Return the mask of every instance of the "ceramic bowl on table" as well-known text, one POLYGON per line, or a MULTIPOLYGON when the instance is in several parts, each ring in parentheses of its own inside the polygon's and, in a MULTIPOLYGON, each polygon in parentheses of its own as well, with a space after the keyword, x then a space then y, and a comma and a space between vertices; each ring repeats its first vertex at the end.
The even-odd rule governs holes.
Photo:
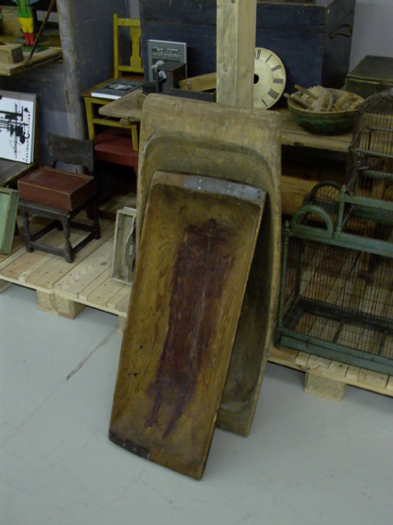
MULTIPOLYGON (((315 112, 309 109, 304 109, 295 103, 290 99, 288 99, 288 108, 292 117, 297 124, 307 131, 314 134, 329 135, 336 135, 344 133, 351 129, 354 123, 358 111, 358 107, 354 110, 346 111, 315 112)), ((342 90, 333 89, 329 89, 333 96, 333 103, 341 97, 346 92, 342 90)), ((365 100, 358 95, 353 94, 361 103, 365 100)), ((297 90, 294 95, 301 97, 302 92, 297 90)))

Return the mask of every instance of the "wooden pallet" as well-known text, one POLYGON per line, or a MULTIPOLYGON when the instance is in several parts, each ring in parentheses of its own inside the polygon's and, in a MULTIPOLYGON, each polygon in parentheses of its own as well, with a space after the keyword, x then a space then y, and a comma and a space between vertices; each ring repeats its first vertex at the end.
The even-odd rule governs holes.
POLYGON ((348 365, 299 351, 287 348, 273 348, 269 357, 270 362, 288 367, 305 372, 305 391, 310 394, 332 400, 336 401, 340 401, 344 393, 345 385, 350 385, 392 397, 393 397, 393 377, 357 367, 348 365))
MULTIPOLYGON (((8 256, 0 255, 0 293, 13 283, 36 290, 39 308, 62 316, 74 319, 87 305, 119 316, 119 330, 123 330, 132 286, 115 281, 110 278, 114 229, 114 222, 100 220, 102 235, 100 240, 93 241, 77 254, 73 264, 66 263, 63 258, 38 251, 27 253, 24 245, 22 229, 14 241, 12 252, 8 256)), ((346 384, 393 397, 393 377, 340 363, 287 348, 273 349, 270 354, 269 361, 281 365, 305 372, 305 392, 337 401, 341 400, 346 384)), ((116 209, 133 204, 128 195, 114 200, 108 206, 108 210, 116 209)), ((52 231, 47 236, 45 241, 60 245, 62 241, 61 232, 52 231)), ((31 222, 32 233, 43 225, 36 220, 31 222)), ((77 240, 79 233, 73 232, 73 239, 77 240)))
MULTIPOLYGON (((36 250, 28 254, 24 245, 22 229, 14 240, 12 252, 9 256, 0 256, 0 292, 13 283, 37 290, 38 308, 66 317, 73 319, 87 306, 99 309, 119 316, 121 327, 125 317, 132 286, 114 281, 110 276, 111 271, 114 229, 115 223, 100 219, 101 233, 101 238, 91 242, 76 255, 75 260, 72 264, 68 263, 61 257, 36 250)), ((45 236, 45 243, 55 246, 61 246, 64 242, 62 232, 53 230, 45 236)), ((132 203, 129 196, 124 196, 111 203, 113 209, 132 203)), ((71 242, 76 243, 87 234, 71 230, 71 242)), ((32 233, 42 227, 42 223, 36 219, 31 222, 32 233)), ((84 219, 78 217, 78 222, 84 219)))

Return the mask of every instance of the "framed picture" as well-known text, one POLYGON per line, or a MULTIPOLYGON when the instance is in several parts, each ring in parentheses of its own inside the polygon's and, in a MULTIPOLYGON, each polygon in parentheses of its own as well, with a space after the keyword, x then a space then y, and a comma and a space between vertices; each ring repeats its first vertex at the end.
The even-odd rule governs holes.
POLYGON ((115 280, 127 284, 132 284, 135 262, 135 235, 136 209, 127 207, 122 208, 124 209, 117 210, 116 217, 112 265, 112 270, 111 277, 115 280))
POLYGON ((0 90, 0 158, 29 164, 34 161, 34 139, 36 111, 36 95, 32 94, 13 92, 0 90))

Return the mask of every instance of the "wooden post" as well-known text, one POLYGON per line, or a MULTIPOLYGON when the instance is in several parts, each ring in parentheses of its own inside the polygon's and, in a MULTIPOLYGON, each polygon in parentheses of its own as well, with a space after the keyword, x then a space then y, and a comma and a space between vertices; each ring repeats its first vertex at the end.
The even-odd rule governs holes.
POLYGON ((254 56, 256 32, 256 10, 257 0, 217 0, 217 102, 223 104, 246 108, 253 108, 254 63, 254 56))

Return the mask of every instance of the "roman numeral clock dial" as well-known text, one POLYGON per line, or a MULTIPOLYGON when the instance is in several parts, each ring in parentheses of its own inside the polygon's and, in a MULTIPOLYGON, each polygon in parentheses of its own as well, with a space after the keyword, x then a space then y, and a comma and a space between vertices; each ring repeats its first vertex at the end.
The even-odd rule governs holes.
POLYGON ((263 109, 267 109, 273 106, 280 98, 284 92, 286 79, 286 74, 284 66, 280 58, 273 52, 267 49, 259 47, 255 49, 254 74, 254 91, 253 96, 254 104, 254 108, 263 109))

